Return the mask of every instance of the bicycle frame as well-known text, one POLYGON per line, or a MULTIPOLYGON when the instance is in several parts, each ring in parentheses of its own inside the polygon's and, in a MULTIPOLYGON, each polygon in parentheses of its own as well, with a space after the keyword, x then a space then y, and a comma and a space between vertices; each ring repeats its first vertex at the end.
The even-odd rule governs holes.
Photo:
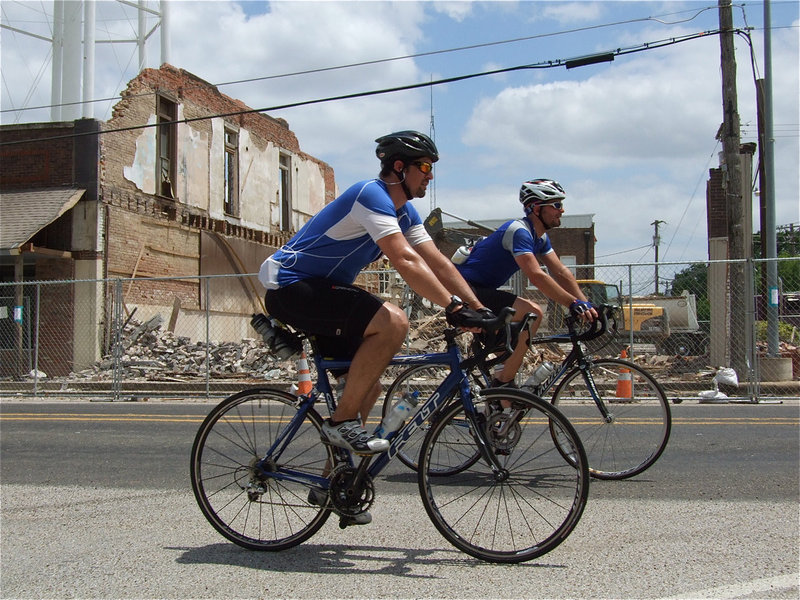
MULTIPOLYGON (((580 345, 581 337, 574 329, 574 325, 568 321, 569 333, 539 338, 531 339, 529 345, 549 343, 572 343, 572 348, 561 364, 540 386, 539 392, 541 396, 550 391, 556 383, 568 372, 577 365, 590 392, 594 401, 605 420, 610 420, 611 416, 597 388, 591 373, 591 359, 585 355, 580 345)), ((602 335, 608 330, 608 313, 613 308, 605 304, 598 307, 600 314, 599 319, 600 323, 599 328, 591 332, 585 339, 593 339, 602 335)))
MULTIPOLYGON (((457 388, 470 424, 474 426, 477 413, 472 402, 468 372, 462 366, 463 357, 455 340, 456 330, 446 330, 445 335, 448 345, 448 351, 416 355, 395 355, 389 365, 415 366, 420 365, 439 365, 450 368, 450 373, 417 410, 412 418, 397 431, 389 434, 390 448, 384 452, 363 458, 359 470, 374 478, 380 473, 405 445, 416 430, 432 415, 438 411, 457 388)), ((289 443, 304 419, 307 411, 312 409, 321 394, 324 398, 329 412, 333 414, 336 404, 327 370, 348 369, 351 361, 320 358, 315 351, 313 359, 318 373, 316 386, 309 395, 299 397, 298 411, 270 448, 259 466, 273 478, 290 480, 328 489, 328 478, 268 467, 267 463, 279 459, 282 450, 289 443)), ((497 459, 489 450, 486 440, 480 434, 475 437, 481 453, 495 471, 501 469, 497 459)), ((345 449, 335 448, 339 461, 354 465, 352 454, 345 449)), ((480 431, 480 427, 475 427, 474 431, 480 431)))

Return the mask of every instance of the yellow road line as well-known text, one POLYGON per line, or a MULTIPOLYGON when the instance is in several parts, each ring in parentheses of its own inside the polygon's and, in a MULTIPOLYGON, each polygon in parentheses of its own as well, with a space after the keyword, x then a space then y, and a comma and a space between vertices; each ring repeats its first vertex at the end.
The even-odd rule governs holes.
MULTIPOLYGON (((40 421, 53 420, 57 421, 116 422, 126 421, 149 422, 202 422, 206 415, 163 415, 130 413, 114 415, 108 415, 89 413, 51 413, 8 412, 0 414, 0 421, 40 421)), ((736 426, 757 424, 764 425, 800 426, 800 418, 796 417, 715 417, 702 419, 680 418, 673 418, 672 422, 673 426, 730 425, 736 426)), ((660 424, 661 420, 656 418, 638 417, 627 418, 618 416, 617 424, 643 424, 660 424)), ((575 424, 585 425, 599 422, 599 418, 585 417, 580 417, 571 421, 575 424)), ((289 421, 288 417, 282 418, 265 416, 258 419, 259 422, 289 421)), ((376 416, 369 418, 368 423, 376 423, 381 419, 376 416)), ((544 419, 536 419, 535 422, 544 422, 544 419)))

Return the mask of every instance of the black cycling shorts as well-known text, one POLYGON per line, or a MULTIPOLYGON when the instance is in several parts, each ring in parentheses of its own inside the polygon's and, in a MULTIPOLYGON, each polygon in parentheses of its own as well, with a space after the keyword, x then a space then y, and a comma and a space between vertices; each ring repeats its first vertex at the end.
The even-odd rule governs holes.
POLYGON ((483 305, 491 310, 496 316, 504 307, 512 307, 517 298, 515 294, 507 291, 488 288, 477 287, 470 284, 475 294, 483 305))
POLYGON ((265 305, 268 313, 280 321, 308 334, 312 334, 316 338, 318 351, 326 358, 349 359, 354 356, 363 339, 364 332, 371 320, 383 304, 383 300, 356 286, 336 283, 325 279, 315 278, 300 281, 281 288, 267 291, 265 298, 265 305))

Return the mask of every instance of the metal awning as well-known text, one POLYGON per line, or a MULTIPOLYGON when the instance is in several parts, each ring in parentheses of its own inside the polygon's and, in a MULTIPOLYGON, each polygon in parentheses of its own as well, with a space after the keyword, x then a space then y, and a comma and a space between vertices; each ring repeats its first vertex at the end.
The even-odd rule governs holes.
POLYGON ((87 190, 76 188, 50 188, 42 189, 7 192, 0 193, 0 254, 12 255, 20 253, 20 248, 42 229, 53 222, 76 204, 87 190))

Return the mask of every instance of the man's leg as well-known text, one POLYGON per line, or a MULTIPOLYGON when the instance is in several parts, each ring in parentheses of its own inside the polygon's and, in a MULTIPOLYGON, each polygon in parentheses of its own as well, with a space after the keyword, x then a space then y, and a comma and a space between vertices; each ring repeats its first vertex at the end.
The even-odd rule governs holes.
POLYGON ((369 323, 363 334, 363 340, 354 357, 347 376, 344 390, 332 418, 335 423, 356 419, 360 416, 364 422, 375 403, 381 390, 379 380, 394 356, 401 348, 408 331, 408 321, 404 312, 398 307, 390 303, 384 303, 369 323))
MULTIPOLYGON (((520 334, 518 343, 510 357, 503 364, 503 369, 495 375, 497 379, 501 384, 513 381, 522 363, 528 347, 527 343, 528 337, 527 331, 520 334)), ((539 305, 525 298, 517 297, 512 307, 515 309, 514 321, 520 321, 526 313, 533 313, 537 316, 531 327, 531 333, 535 333, 541 324, 543 312, 539 305)))

